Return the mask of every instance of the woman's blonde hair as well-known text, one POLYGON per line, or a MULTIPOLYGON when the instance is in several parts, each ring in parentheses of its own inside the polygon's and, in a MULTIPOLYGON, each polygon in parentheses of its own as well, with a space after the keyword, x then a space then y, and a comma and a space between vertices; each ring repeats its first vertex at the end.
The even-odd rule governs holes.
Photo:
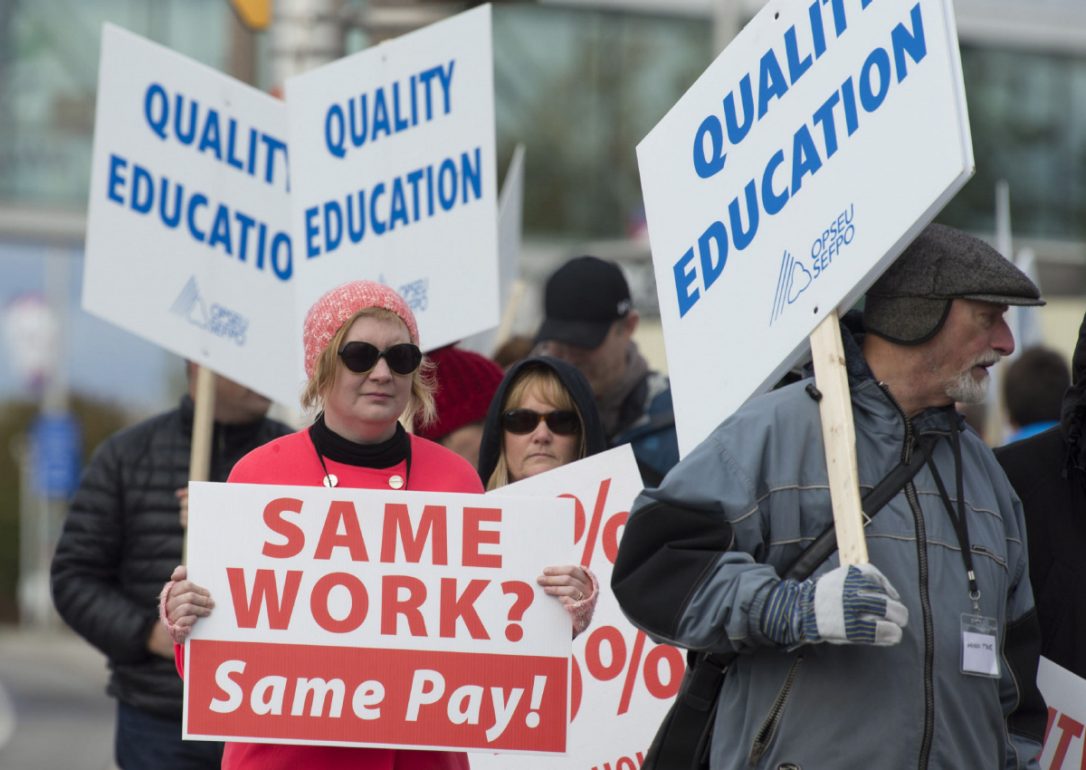
MULTIPOLYGON (((381 320, 393 320, 407 328, 400 317, 394 312, 377 307, 361 309, 346 320, 336 332, 327 346, 318 354, 312 375, 309 379, 301 397, 302 407, 307 410, 318 410, 323 408, 325 396, 334 384, 340 363, 339 352, 352 325, 358 318, 369 317, 381 320)), ((412 375, 411 398, 399 420, 410 427, 416 419, 424 426, 436 419, 434 365, 428 358, 424 357, 420 366, 412 375)))
MULTIPOLYGON (((586 451, 586 441, 583 416, 568 390, 554 370, 541 364, 524 368, 508 389, 499 415, 509 410, 519 408, 531 392, 540 400, 552 406, 557 410, 573 411, 577 415, 579 426, 577 459, 585 458, 586 451)), ((511 482, 506 456, 504 428, 502 430, 501 447, 494 470, 487 482, 486 489, 490 490, 505 486, 511 482)))

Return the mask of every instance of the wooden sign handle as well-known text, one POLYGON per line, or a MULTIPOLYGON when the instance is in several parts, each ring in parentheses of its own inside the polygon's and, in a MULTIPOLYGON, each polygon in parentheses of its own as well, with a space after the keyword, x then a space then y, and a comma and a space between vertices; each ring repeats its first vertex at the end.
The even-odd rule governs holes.
POLYGON ((841 340, 838 314, 835 309, 816 328, 809 337, 810 341, 816 384, 823 397, 819 403, 828 479, 841 564, 863 564, 869 561, 863 528, 864 518, 860 499, 855 434, 844 354, 841 340))
MULTIPOLYGON (((208 481, 210 476, 211 451, 214 423, 215 399, 215 389, 214 372, 207 367, 198 366, 196 372, 195 406, 191 440, 189 475, 189 481, 208 481)), ((187 561, 187 528, 183 549, 183 561, 187 561)))
POLYGON ((210 454, 213 430, 215 402, 214 371, 200 365, 197 369, 197 380, 195 398, 195 407, 191 446, 189 473, 189 481, 208 481, 210 474, 210 454))

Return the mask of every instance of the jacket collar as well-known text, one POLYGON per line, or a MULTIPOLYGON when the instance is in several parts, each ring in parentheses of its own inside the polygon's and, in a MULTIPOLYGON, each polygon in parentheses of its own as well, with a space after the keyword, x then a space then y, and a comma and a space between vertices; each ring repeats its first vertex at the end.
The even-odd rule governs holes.
POLYGON ((914 434, 933 432, 948 434, 952 431, 964 431, 965 419, 952 405, 929 407, 911 418, 907 417, 888 391, 877 382, 862 352, 862 343, 865 332, 862 312, 853 310, 846 314, 841 321, 842 343, 845 355, 847 372, 854 402, 858 400, 869 409, 873 409, 884 417, 888 417, 904 431, 906 425, 911 425, 914 434))

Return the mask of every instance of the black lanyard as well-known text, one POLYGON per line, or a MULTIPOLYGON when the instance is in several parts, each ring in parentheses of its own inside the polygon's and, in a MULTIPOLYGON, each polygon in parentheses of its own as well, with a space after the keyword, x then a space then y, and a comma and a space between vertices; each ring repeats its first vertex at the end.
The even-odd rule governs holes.
POLYGON ((980 594, 977 580, 973 567, 964 499, 963 465, 958 431, 952 428, 951 437, 955 462, 955 474, 957 493, 958 512, 955 514, 944 484, 933 459, 929 454, 927 460, 945 508, 954 526, 959 543, 968 581, 970 599, 974 602, 974 609, 979 611, 979 602, 980 594))

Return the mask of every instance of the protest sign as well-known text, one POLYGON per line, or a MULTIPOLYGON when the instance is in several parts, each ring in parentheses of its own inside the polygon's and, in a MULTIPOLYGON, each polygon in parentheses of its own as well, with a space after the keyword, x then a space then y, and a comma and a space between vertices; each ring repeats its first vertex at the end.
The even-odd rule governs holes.
POLYGON ((852 304, 972 174, 973 160, 951 0, 890 3, 788 1, 766 5, 637 147, 681 451, 684 455, 750 395, 773 384, 802 355, 814 326, 837 308, 852 304))
POLYGON ((189 501, 189 577, 216 598, 216 610, 197 624, 185 650, 184 737, 238 741, 546 752, 565 750, 571 622, 560 603, 544 593, 534 580, 545 565, 569 563, 573 531, 572 503, 551 498, 498 498, 461 494, 236 484, 192 483, 189 501))
POLYGON ((499 199, 498 231, 499 267, 499 306, 501 310, 500 327, 480 332, 461 341, 459 346, 488 357, 509 337, 520 303, 513 289, 518 283, 522 233, 525 163, 525 145, 517 144, 506 171, 499 199))
POLYGON ((1041 770, 1078 770, 1083 767, 1086 756, 1084 749, 1086 726, 1086 681, 1042 656, 1039 666, 1037 682, 1048 708, 1048 719, 1043 750, 1039 760, 1041 770))
POLYGON ((297 266, 290 239, 285 108, 281 102, 225 75, 108 23, 103 29, 87 227, 83 303, 84 309, 152 342, 284 403, 295 403, 302 383, 299 326, 295 323, 294 294, 297 266))
POLYGON ((498 325, 497 211, 490 8, 483 6, 292 78, 286 82, 291 152, 292 230, 299 260, 306 264, 299 274, 299 310, 302 314, 329 287, 364 277, 386 283, 403 295, 417 317, 423 346, 428 350, 498 325))
MULTIPOLYGON (((576 560, 592 569, 599 582, 599 598, 591 625, 574 641, 571 692, 571 723, 566 757, 518 757, 517 767, 529 770, 591 770, 595 768, 640 768, 643 756, 680 685, 685 668, 684 654, 674 647, 656 644, 625 619, 611 590, 610 581, 619 543, 630 508, 643 485, 630 445, 625 445, 488 493, 487 500, 500 499, 508 494, 571 498, 575 501, 576 560)), ((507 757, 475 753, 470 760, 475 770, 504 770, 509 766, 507 757)))

